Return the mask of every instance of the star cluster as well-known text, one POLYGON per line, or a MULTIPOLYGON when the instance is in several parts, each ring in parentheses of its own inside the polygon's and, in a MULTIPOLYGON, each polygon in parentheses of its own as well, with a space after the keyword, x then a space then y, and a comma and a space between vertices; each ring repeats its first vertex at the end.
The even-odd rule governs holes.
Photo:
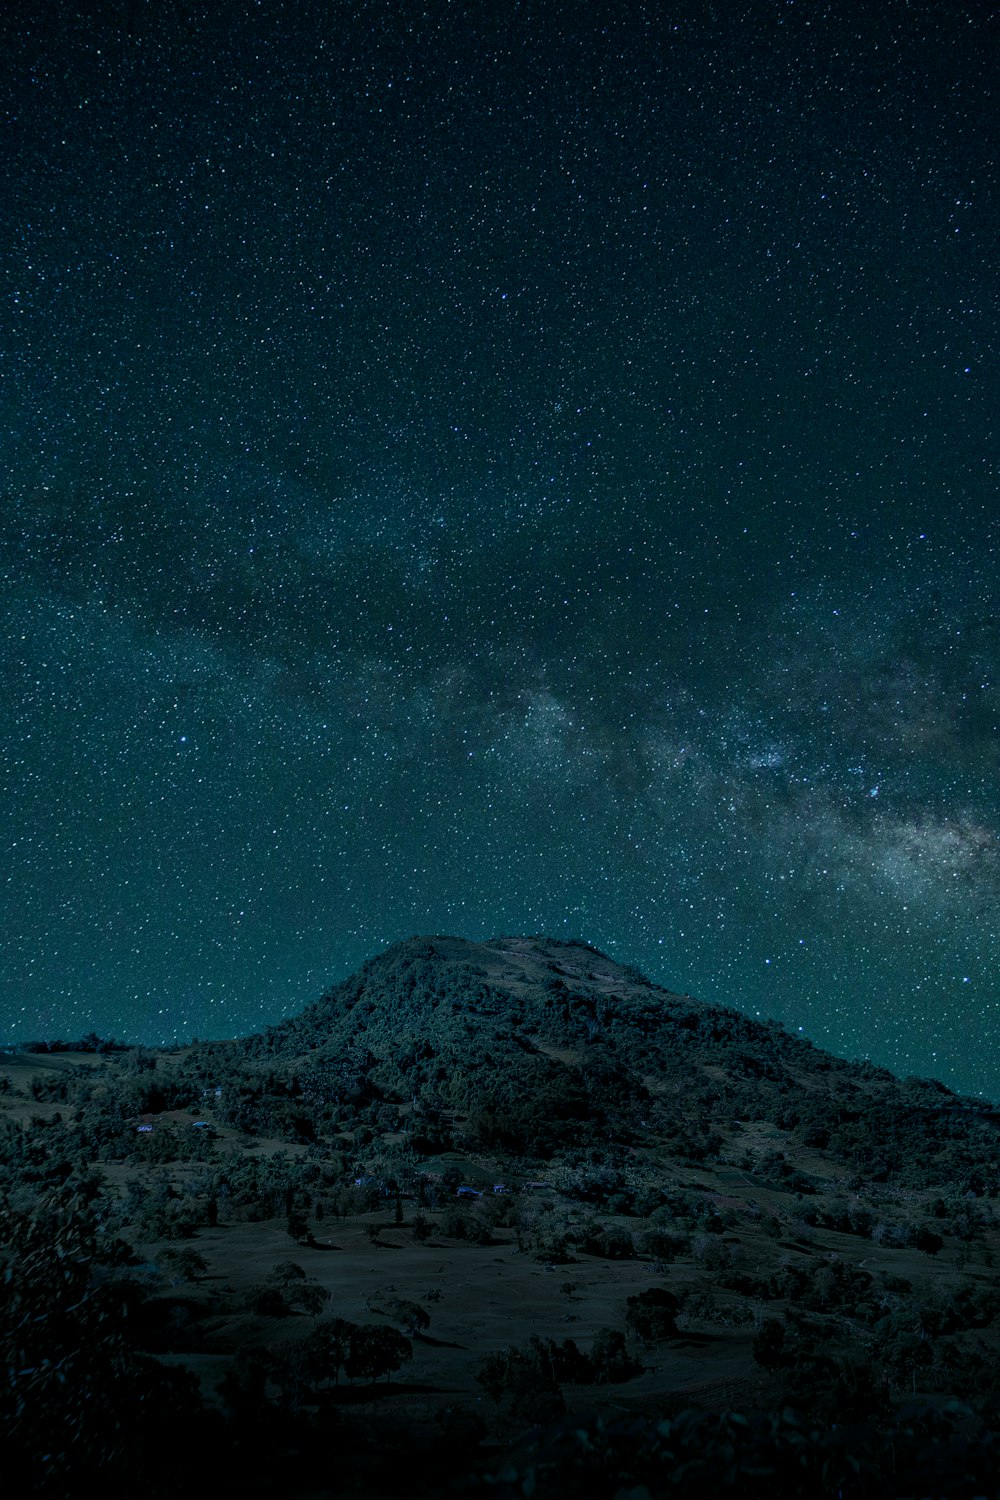
POLYGON ((315 3, 69 6, 10 6, 0 26, 7 143, 3 159, 0 575, 7 625, 2 663, 5 874, 0 1039, 102 1032, 151 1041, 238 1034, 298 1009, 388 941, 419 931, 580 935, 670 987, 781 1019, 828 1048, 1000 1097, 997 1033, 998 449, 995 85, 983 12, 931 3, 662 5, 315 3))

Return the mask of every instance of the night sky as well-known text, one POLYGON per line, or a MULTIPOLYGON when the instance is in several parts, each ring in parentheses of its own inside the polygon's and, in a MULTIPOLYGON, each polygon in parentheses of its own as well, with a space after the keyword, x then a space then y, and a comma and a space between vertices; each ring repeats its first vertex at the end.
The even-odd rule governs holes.
POLYGON ((417 933, 579 935, 672 988, 778 1019, 832 1050, 1000 1097, 998 712, 998 54, 988 9, 954 3, 702 3, 350 0, 66 5, 9 3, 1 28, 0 269, 3 922, 0 1040, 106 1034, 150 1041, 242 1034, 299 1009, 390 941, 417 933))

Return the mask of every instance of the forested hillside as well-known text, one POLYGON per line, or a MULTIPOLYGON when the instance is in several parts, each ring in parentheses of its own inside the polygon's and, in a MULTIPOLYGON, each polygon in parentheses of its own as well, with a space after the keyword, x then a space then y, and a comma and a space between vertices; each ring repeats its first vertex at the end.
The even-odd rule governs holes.
POLYGON ((210 1479, 268 1493, 517 1496, 608 1495, 644 1485, 651 1495, 705 1494, 728 1473, 746 1495, 772 1493, 776 1473, 803 1494, 909 1494, 921 1473, 937 1473, 935 1494, 991 1493, 1000 1384, 998 1111, 927 1080, 900 1080, 866 1062, 838 1059, 776 1025, 662 990, 586 944, 510 936, 482 944, 438 936, 397 943, 298 1015, 245 1040, 199 1042, 172 1052, 100 1041, 38 1043, 0 1059, 0 1251, 7 1294, 0 1308, 3 1367, 0 1420, 7 1471, 49 1495, 75 1494, 86 1475, 155 1496, 210 1479), (419 1455, 402 1491, 392 1485, 394 1454, 419 1455), (200 1451, 171 1441, 178 1430, 200 1435, 200 1451), (340 1458, 334 1474, 327 1460, 331 1432, 340 1458))

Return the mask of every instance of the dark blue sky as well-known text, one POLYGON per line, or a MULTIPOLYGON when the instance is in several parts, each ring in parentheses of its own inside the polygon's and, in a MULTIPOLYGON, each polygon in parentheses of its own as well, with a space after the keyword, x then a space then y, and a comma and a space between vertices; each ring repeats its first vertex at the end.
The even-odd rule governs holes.
POLYGON ((149 1040, 243 1032, 302 1006, 389 941, 416 932, 578 934, 672 987, 778 1017, 834 1050, 1000 1097, 998 1018, 998 277, 995 62, 985 8, 916 4, 590 5, 302 4, 12 6, 0 27, 6 146, 0 166, 3 722, 5 872, 0 1037, 106 1032, 149 1040))

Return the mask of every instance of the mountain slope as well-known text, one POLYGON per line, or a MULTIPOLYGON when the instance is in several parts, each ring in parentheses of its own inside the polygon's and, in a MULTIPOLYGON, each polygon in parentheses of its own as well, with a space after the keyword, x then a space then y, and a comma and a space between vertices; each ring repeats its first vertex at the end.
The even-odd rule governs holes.
POLYGON ((539 1161, 588 1146, 625 1147, 641 1154, 648 1169, 670 1157, 689 1163, 727 1156, 769 1176, 781 1175, 780 1147, 814 1153, 820 1178, 845 1171, 868 1180, 918 1188, 940 1182, 977 1195, 994 1188, 998 1113, 982 1101, 959 1098, 933 1080, 901 1080, 867 1062, 847 1062, 772 1023, 664 990, 585 943, 507 936, 481 944, 454 937, 418 937, 394 945, 301 1014, 237 1045, 231 1059, 267 1080, 270 1098, 289 1088, 311 1122, 306 1138, 366 1108, 373 1124, 394 1122, 412 1144, 503 1151, 539 1161))

